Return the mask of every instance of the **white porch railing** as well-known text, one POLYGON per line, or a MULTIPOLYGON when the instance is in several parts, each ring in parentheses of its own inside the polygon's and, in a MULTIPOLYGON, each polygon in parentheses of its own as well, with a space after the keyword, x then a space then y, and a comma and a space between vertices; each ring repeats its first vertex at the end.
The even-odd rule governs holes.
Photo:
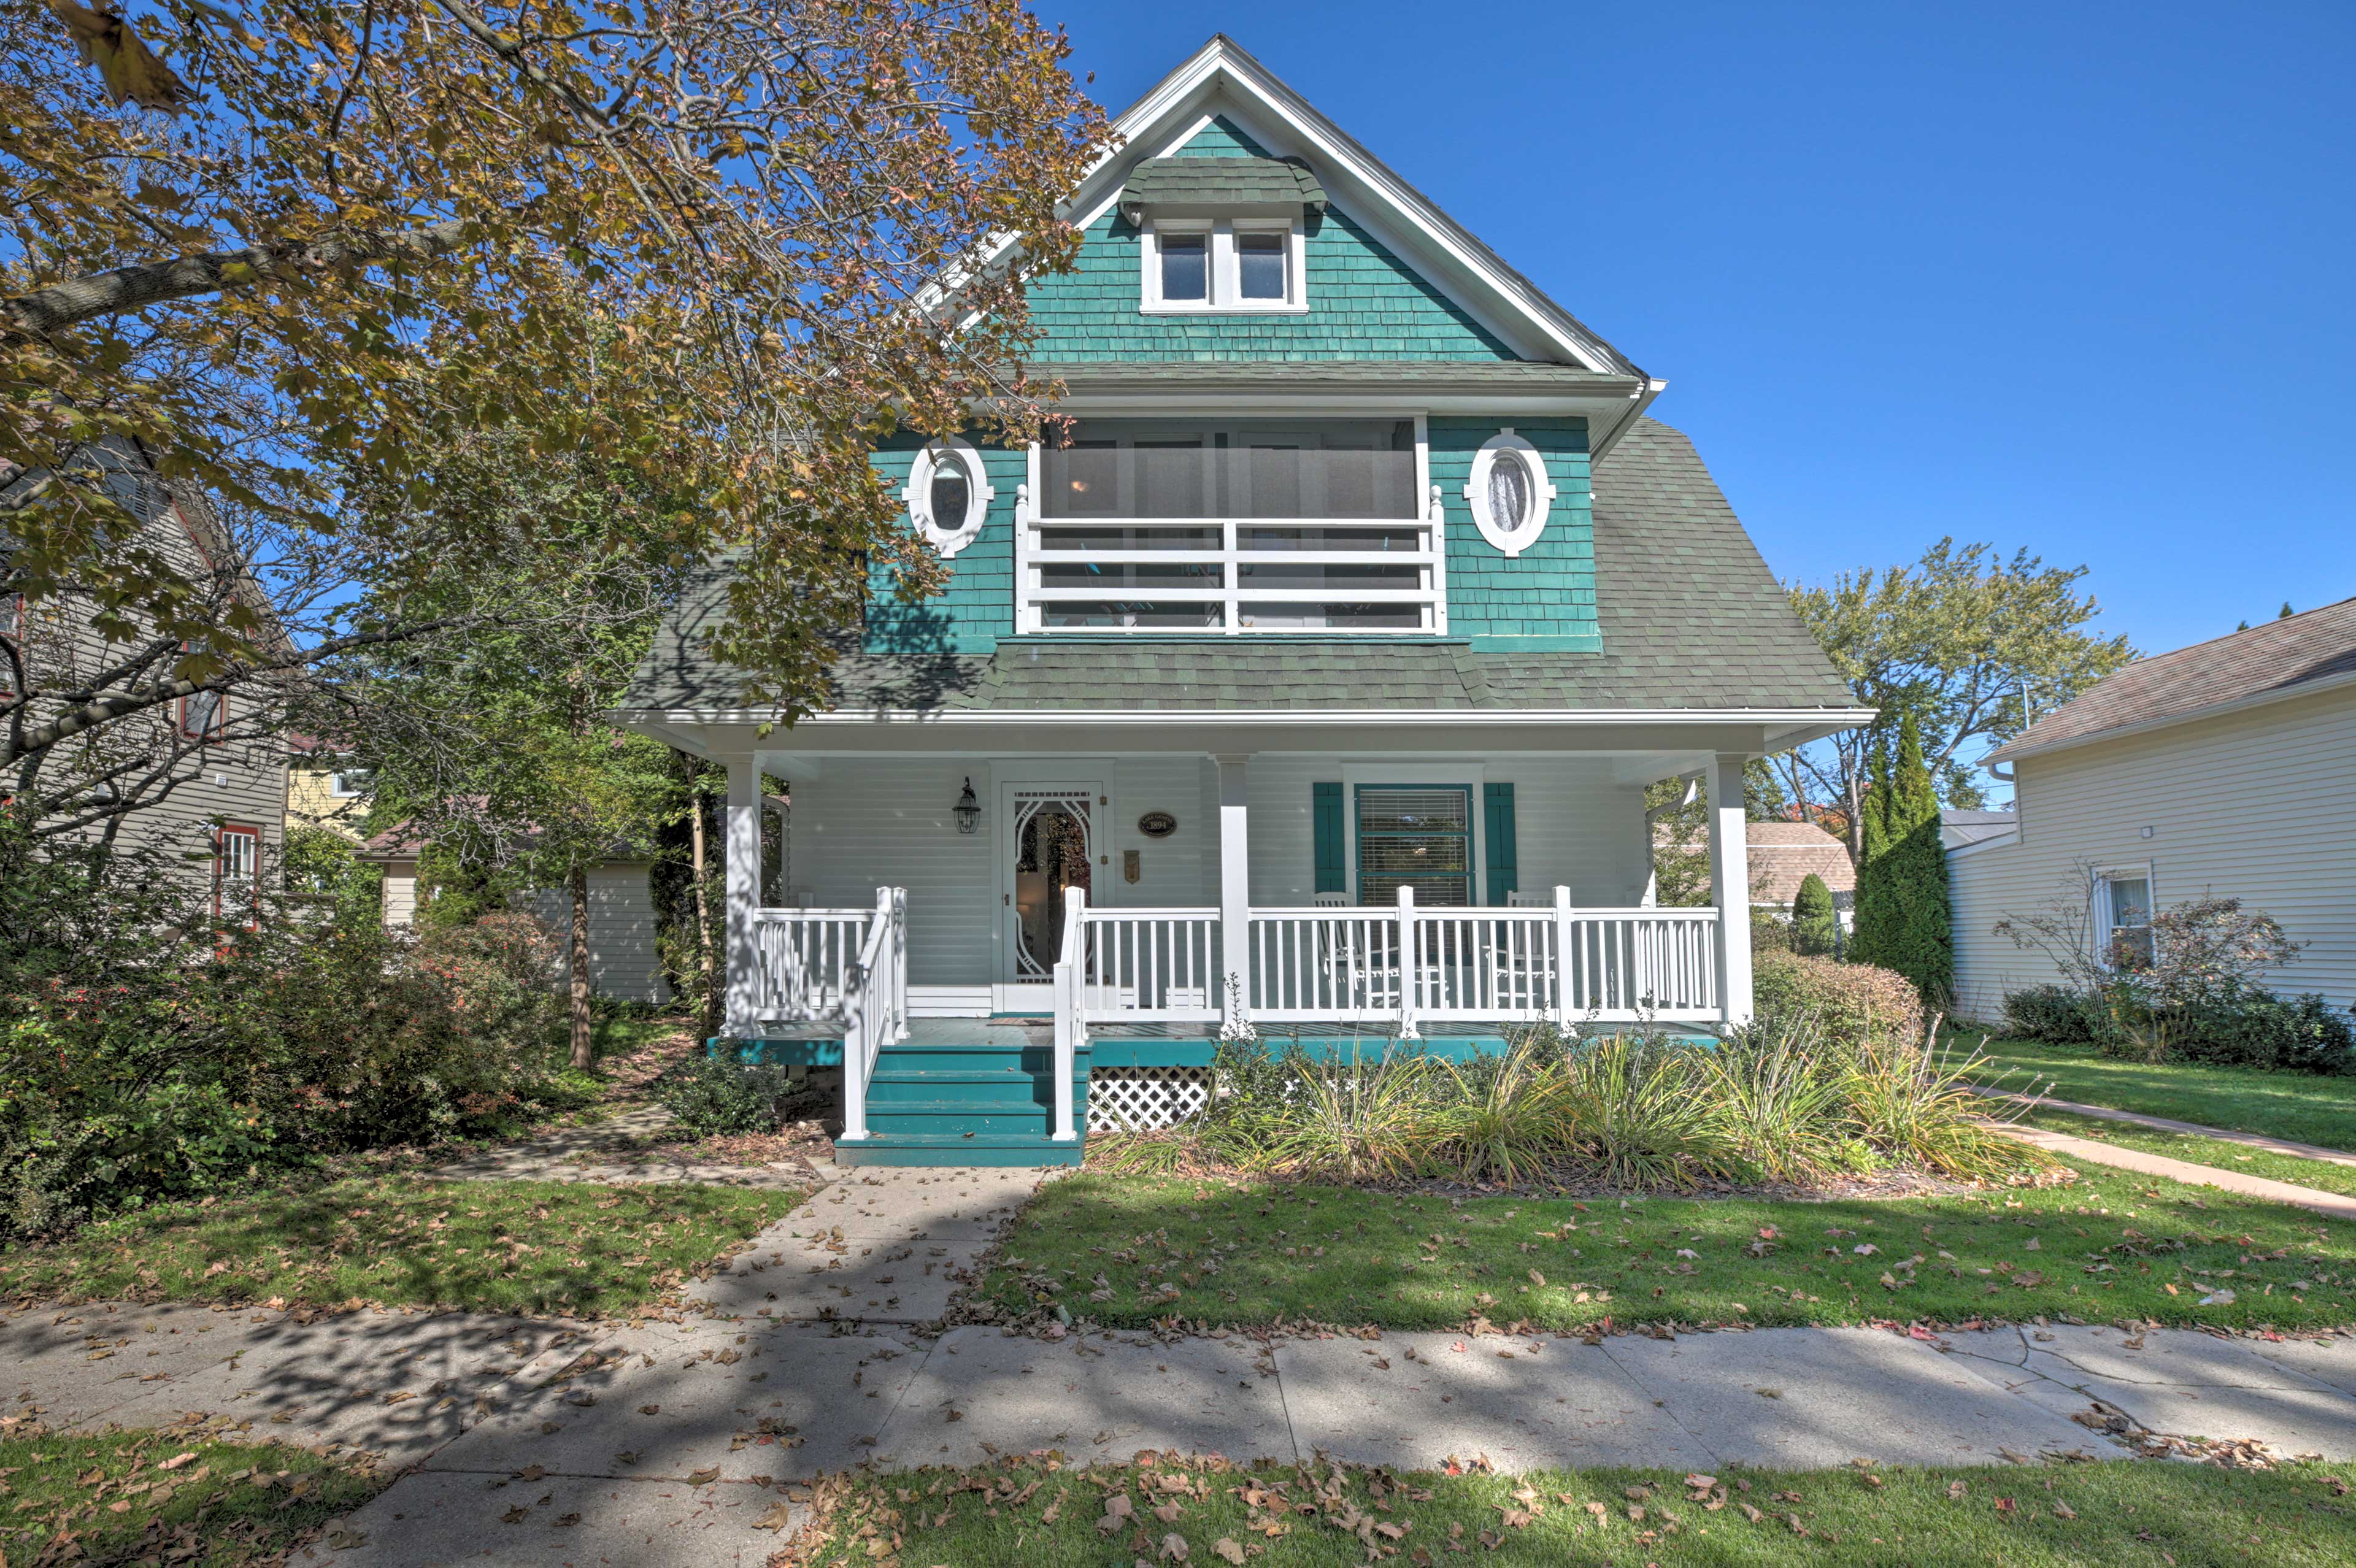
POLYGON ((865 1138, 865 1093, 882 1045, 908 1037, 906 902, 905 889, 878 888, 875 906, 866 909, 766 909, 755 913, 755 944, 758 964, 755 1002, 760 1022, 839 1022, 843 1031, 844 1138, 865 1138))
POLYGON ((1081 917, 1067 921, 1067 931, 1079 930, 1083 937, 1077 955, 1087 1015, 1140 1021, 1216 1021, 1221 1016, 1221 973, 1219 962, 1219 912, 1215 909, 1087 909, 1084 901, 1075 905, 1081 917))
POLYGON ((1253 908, 1249 912, 1245 967, 1225 963, 1218 910, 1098 910, 1074 892, 1065 933, 1075 988, 1069 998, 1080 1023, 1219 1020, 1229 974, 1243 987, 1244 1016, 1254 1022, 1339 1022, 1419 1035, 1426 1023, 1719 1022, 1721 1018, 1715 908, 1573 908, 1567 889, 1558 888, 1552 907, 1419 908, 1406 888, 1392 907, 1253 908))

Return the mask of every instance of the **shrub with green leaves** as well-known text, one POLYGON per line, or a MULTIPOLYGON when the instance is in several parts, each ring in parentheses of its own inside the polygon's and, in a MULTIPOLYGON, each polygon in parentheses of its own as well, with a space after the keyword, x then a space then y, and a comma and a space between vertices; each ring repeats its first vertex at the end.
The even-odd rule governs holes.
POLYGON ((744 1062, 713 1051, 693 1056, 668 1074, 658 1086, 657 1096, 682 1128, 699 1136, 775 1133, 780 1123, 779 1106, 798 1089, 786 1068, 744 1062))
POLYGON ((2108 1020, 2098 1000, 2069 986, 2047 983, 2006 993, 2004 999, 2005 1028, 2013 1037, 2060 1044, 2093 1043, 2108 1027, 2108 1020))
POLYGON ((124 849, 107 859, 36 844, 0 816, 0 1236, 57 1232, 93 1214, 227 1189, 270 1169, 343 1150, 498 1127, 529 1110, 548 1070, 547 1039, 559 1005, 547 982, 553 946, 530 917, 507 912, 417 939, 369 922, 322 924, 309 909, 274 897, 217 924, 208 890, 162 856, 124 849))
POLYGON ((1812 871, 1804 878, 1794 896, 1792 910, 1792 950, 1805 956, 1834 955, 1838 944, 1837 911, 1831 891, 1821 876, 1812 871))
POLYGON ((1813 1019, 1828 1041, 1851 1048, 1871 1041, 1912 1043, 1922 1037, 1925 1022, 1922 1002, 1913 984, 1897 972, 1870 965, 1788 954, 1760 954, 1754 961, 1754 1008, 1760 1020, 1782 1025, 1813 1019))

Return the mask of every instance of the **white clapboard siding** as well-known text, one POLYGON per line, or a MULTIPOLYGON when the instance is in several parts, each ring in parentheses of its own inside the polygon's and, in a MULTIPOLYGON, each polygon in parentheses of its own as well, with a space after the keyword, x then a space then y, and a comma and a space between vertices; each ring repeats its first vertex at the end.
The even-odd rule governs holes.
POLYGON ((2016 766, 2020 820, 2017 840, 1950 855, 1959 1013, 1988 1022, 2000 1020, 2004 992, 2057 977, 2051 964, 1993 931, 1998 921, 2076 894, 2079 865, 2152 868, 2154 900, 2163 907, 2207 893, 2238 897, 2279 920, 2292 938, 2310 945, 2269 980, 2280 992, 2319 992, 2342 1008, 2356 1004, 2356 833, 2349 826, 2356 800, 2356 691, 2344 688, 2021 759, 2016 766))
POLYGON ((386 863, 383 869, 382 890, 382 920, 388 927, 406 927, 414 924, 418 904, 418 877, 415 860, 386 863))
MULTIPOLYGON (((661 1002, 671 996, 657 950, 657 923, 647 865, 642 862, 594 867, 588 874, 588 927, 589 965, 593 987, 598 994, 631 1000, 661 1002)), ((571 905, 565 891, 542 889, 530 894, 529 908, 555 933, 562 955, 570 940, 571 905)), ((566 960, 560 956, 560 975, 566 960)))

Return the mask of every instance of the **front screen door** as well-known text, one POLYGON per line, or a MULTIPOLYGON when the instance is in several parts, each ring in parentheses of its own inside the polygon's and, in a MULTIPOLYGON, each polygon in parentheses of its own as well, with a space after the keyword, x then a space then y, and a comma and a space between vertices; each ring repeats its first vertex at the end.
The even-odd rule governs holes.
POLYGON ((1061 955, 1068 889, 1090 890, 1094 855, 1096 787, 1082 784, 1075 787, 1022 786, 1012 791, 1007 851, 1012 859, 1008 880, 1007 940, 1012 960, 1006 978, 1018 983, 1047 983, 1061 955))

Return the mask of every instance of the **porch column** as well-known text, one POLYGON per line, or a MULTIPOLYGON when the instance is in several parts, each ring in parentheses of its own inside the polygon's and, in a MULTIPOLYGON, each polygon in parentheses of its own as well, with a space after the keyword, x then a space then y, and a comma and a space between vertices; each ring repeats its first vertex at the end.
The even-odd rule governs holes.
POLYGON ((1219 815, 1221 943, 1220 1003, 1225 1028, 1235 1032, 1244 1024, 1249 987, 1249 906, 1247 772, 1248 754, 1219 754, 1215 757, 1218 780, 1219 815), (1235 977, 1236 989, 1228 988, 1227 976, 1235 977))
POLYGON ((1707 788, 1712 886, 1719 912, 1719 980, 1723 1019, 1730 1026, 1749 1023, 1754 1014, 1746 816, 1744 803, 1746 754, 1716 753, 1708 771, 1707 788))
POLYGON ((727 758, 727 796, 723 828, 725 877, 725 977, 723 1030, 734 1039, 751 1038, 756 1030, 759 991, 755 921, 761 895, 762 797, 760 771, 753 755, 727 758))

